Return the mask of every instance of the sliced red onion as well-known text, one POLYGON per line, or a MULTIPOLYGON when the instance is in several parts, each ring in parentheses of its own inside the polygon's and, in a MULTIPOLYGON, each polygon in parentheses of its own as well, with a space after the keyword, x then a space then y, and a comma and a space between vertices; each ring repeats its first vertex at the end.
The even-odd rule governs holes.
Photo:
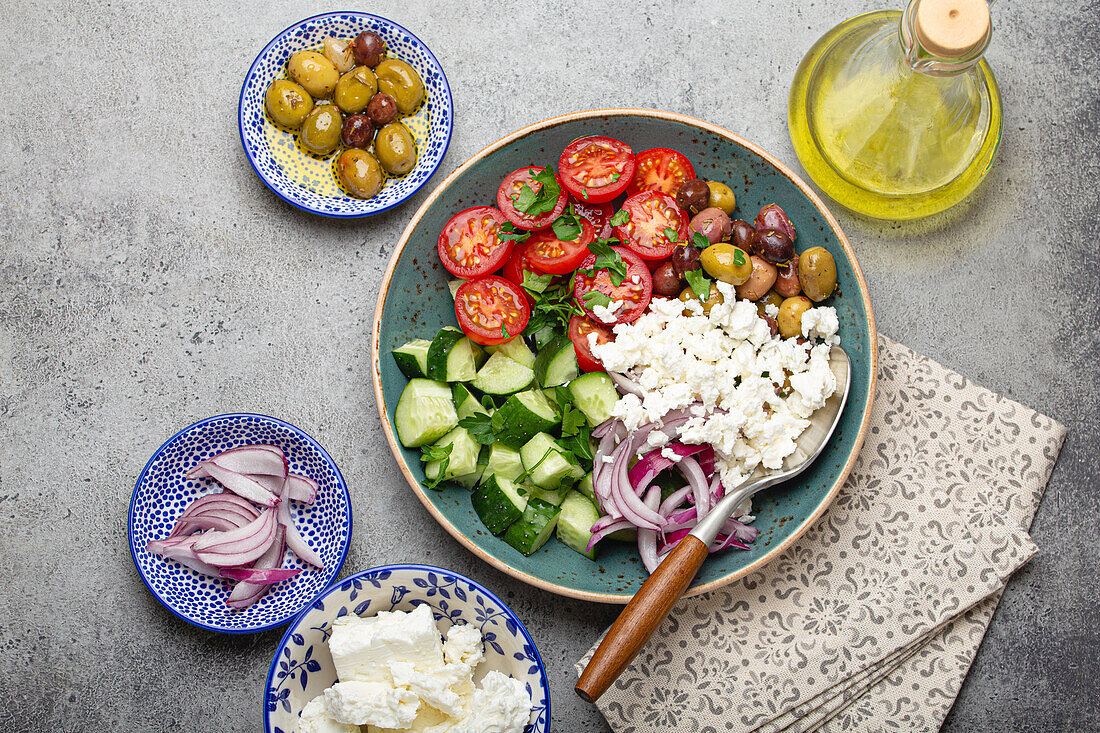
MULTIPOLYGON (((638 546, 639 554, 644 565, 651 574, 659 564, 657 548, 658 531, 639 527, 638 532, 638 546)), ((660 487, 654 486, 649 489, 644 500, 644 505, 650 510, 655 512, 660 502, 660 487)))
MULTIPOLYGON (((318 482, 308 477, 295 474, 291 474, 288 478, 290 482, 289 498, 296 501, 312 504, 316 497, 319 487, 318 482)), ((281 492, 283 478, 279 476, 271 476, 253 475, 249 477, 278 496, 281 492)))
POLYGON ((289 494, 289 480, 284 485, 278 509, 278 523, 285 528, 285 541, 292 551, 303 561, 320 569, 324 568, 323 562, 317 552, 311 548, 299 532, 290 513, 290 503, 287 498, 289 494))
POLYGON ((172 540, 150 541, 147 545, 148 551, 176 561, 183 565, 200 573, 219 578, 219 569, 201 561, 195 555, 192 547, 197 537, 184 537, 172 540))
POLYGON ((256 474, 282 476, 286 473, 285 456, 282 450, 276 446, 260 444, 230 449, 201 462, 191 469, 184 477, 191 478, 198 477, 200 470, 207 470, 211 463, 230 471, 245 474, 256 474))
POLYGON ((596 526, 594 524, 591 530, 592 534, 586 548, 587 551, 591 551, 600 541, 609 535, 621 530, 630 529, 634 529, 636 526, 625 519, 619 519, 605 524, 598 529, 596 528, 599 523, 599 519, 596 526))
POLYGON ((692 491, 691 485, 686 485, 668 496, 661 504, 657 512, 665 517, 667 522, 669 516, 680 506, 692 491))
POLYGON ((614 372, 607 372, 614 383, 619 392, 633 395, 641 398, 645 395, 638 384, 631 379, 620 373, 614 372))
POLYGON ((252 562, 260 557, 269 549, 275 538, 277 523, 277 512, 273 509, 267 509, 256 519, 246 526, 226 532, 210 531, 200 536, 193 545, 196 556, 199 560, 218 567, 227 567, 244 565, 252 562))
POLYGON ((232 471, 212 463, 208 463, 205 467, 207 473, 226 488, 244 498, 267 507, 274 507, 277 502, 277 495, 269 491, 255 480, 243 474, 232 471))
MULTIPOLYGON (((269 590, 271 586, 266 584, 254 584, 242 581, 235 586, 228 599, 227 604, 238 611, 249 607, 265 595, 269 590)), ((266 553, 257 560, 253 567, 257 569, 269 569, 281 566, 285 552, 285 528, 279 525, 276 532, 276 539, 266 553)))
POLYGON ((228 531, 241 528, 249 522, 238 515, 231 519, 207 513, 202 515, 188 517, 180 520, 175 526, 169 536, 170 538, 182 535, 187 535, 206 530, 228 531))
POLYGON ((684 457, 677 465, 678 469, 682 472, 692 488, 698 516, 703 517, 710 509, 710 490, 708 477, 704 475, 697 461, 691 457, 684 457))
POLYGON ((622 423, 619 419, 613 417, 608 419, 594 428, 591 433, 592 437, 599 439, 603 437, 610 432, 617 425, 622 423))
POLYGON ((612 498, 623 516, 635 524, 641 529, 657 530, 663 525, 665 520, 654 509, 650 509, 634 491, 629 481, 628 468, 629 459, 633 454, 634 438, 625 443, 630 447, 624 450, 620 450, 611 469, 612 498))
POLYGON ((746 550, 750 549, 748 545, 737 540, 733 535, 725 536, 719 534, 714 543, 712 543, 707 551, 712 554, 733 547, 739 549, 746 550))
MULTIPOLYGON (((676 461, 663 455, 664 449, 655 449, 644 455, 628 472, 629 480, 637 493, 643 493, 658 474, 677 463, 676 461)), ((704 451, 709 445, 687 445, 680 443, 671 443, 665 447, 669 449, 682 459, 704 451)))
POLYGON ((202 496, 191 503, 185 510, 181 518, 201 512, 209 505, 233 505, 254 518, 259 515, 259 511, 251 503, 239 496, 229 493, 217 493, 202 496))
POLYGON ((299 568, 278 568, 241 567, 237 568, 221 568, 221 575, 226 578, 247 583, 259 585, 271 585, 292 578, 303 571, 299 568))

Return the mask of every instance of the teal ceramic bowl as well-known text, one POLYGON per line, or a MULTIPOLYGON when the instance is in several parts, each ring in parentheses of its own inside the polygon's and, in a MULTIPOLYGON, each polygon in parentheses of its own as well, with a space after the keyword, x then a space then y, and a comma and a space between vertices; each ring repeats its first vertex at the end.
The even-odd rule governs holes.
POLYGON ((392 421, 397 402, 406 381, 389 352, 412 338, 430 338, 442 325, 455 325, 453 302, 447 286, 449 277, 436 253, 438 234, 450 216, 473 205, 493 204, 499 183, 506 174, 524 165, 554 163, 569 141, 586 134, 602 134, 621 139, 638 151, 653 147, 672 147, 689 157, 699 178, 727 181, 737 196, 737 215, 750 220, 762 205, 777 201, 798 227, 798 250, 821 244, 834 253, 841 288, 828 304, 837 308, 843 345, 853 361, 852 385, 846 411, 829 446, 811 469, 792 482, 753 498, 760 535, 750 551, 730 551, 709 557, 686 595, 693 595, 718 588, 757 569, 781 553, 823 514, 850 471, 866 432, 875 385, 878 339, 865 280, 846 237, 819 197, 785 165, 755 145, 720 127, 678 114, 648 110, 610 109, 573 113, 530 125, 490 145, 452 172, 426 200, 402 234, 384 276, 376 308, 372 349, 374 386, 384 432, 404 477, 431 515, 464 546, 495 567, 530 584, 558 594, 597 602, 626 603, 647 576, 633 544, 605 542, 595 563, 554 541, 527 558, 486 530, 472 509, 469 493, 463 489, 425 490, 418 450, 406 450, 397 442, 392 421))

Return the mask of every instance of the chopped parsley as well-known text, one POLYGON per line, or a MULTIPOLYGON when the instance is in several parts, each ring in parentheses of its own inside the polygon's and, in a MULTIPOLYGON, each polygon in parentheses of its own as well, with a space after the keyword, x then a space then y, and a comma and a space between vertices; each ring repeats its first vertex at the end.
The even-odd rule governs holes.
POLYGON ((506 222, 499 227, 497 237, 502 241, 513 241, 517 243, 523 243, 529 238, 530 232, 518 229, 510 222, 506 222))
POLYGON ((699 300, 705 303, 710 296, 711 282, 703 273, 702 269, 696 269, 685 272, 684 276, 688 283, 699 300))
MULTIPOLYGON (((546 328, 555 334, 564 333, 572 316, 584 313, 574 302, 571 281, 567 281, 546 289, 542 292, 531 292, 533 303, 530 318, 523 334, 534 335, 546 328)), ((550 340, 547 337, 540 347, 550 340)))
POLYGON ((490 415, 483 413, 476 413, 463 418, 458 422, 459 426, 466 430, 474 440, 483 445, 490 445, 496 441, 496 436, 490 415))
POLYGON ((553 211, 561 191, 560 187, 555 177, 553 168, 549 166, 537 173, 534 168, 528 169, 532 179, 541 185, 537 192, 525 182, 517 193, 511 195, 513 205, 518 212, 529 218, 534 218, 553 211))
POLYGON ((608 307, 612 301, 612 300, 609 296, 602 292, 593 290, 586 293, 581 298, 590 309, 597 305, 608 307))
POLYGON ((549 287, 553 280, 553 275, 542 273, 538 273, 528 270, 524 270, 522 287, 532 294, 543 293, 549 287))
POLYGON ((555 236, 562 241, 575 241, 582 234, 583 227, 579 217, 574 213, 572 205, 568 210, 556 218, 553 222, 551 226, 555 236))
POLYGON ((670 227, 665 227, 664 233, 669 242, 674 244, 679 241, 678 234, 675 230, 670 227))
POLYGON ((738 267, 742 266, 746 263, 745 254, 740 248, 734 248, 734 265, 738 267))
POLYGON ((707 237, 698 232, 694 232, 692 239, 692 243, 696 248, 705 249, 709 247, 710 243, 707 237))
POLYGON ((595 277, 598 270, 606 270, 612 282, 617 288, 625 279, 627 271, 625 263, 619 253, 612 249, 610 242, 615 240, 597 239, 588 245, 589 251, 597 256, 593 266, 579 271, 591 277, 595 277))
POLYGON ((439 461, 439 469, 435 479, 426 479, 425 484, 429 489, 437 489, 444 479, 445 474, 449 464, 450 456, 455 444, 451 443, 445 446, 433 445, 422 446, 421 451, 421 456, 420 461, 427 462, 439 461))
POLYGON ((630 214, 627 210, 619 209, 610 219, 610 224, 613 226, 620 226, 624 225, 630 221, 630 214))

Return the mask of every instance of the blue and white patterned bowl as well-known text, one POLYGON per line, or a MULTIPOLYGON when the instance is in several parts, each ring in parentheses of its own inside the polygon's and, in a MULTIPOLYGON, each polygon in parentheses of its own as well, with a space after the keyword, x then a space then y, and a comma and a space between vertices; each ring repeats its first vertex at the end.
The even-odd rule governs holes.
POLYGON ((174 615, 202 629, 228 633, 249 633, 280 627, 322 594, 339 573, 348 552, 352 528, 352 513, 349 493, 341 473, 329 455, 313 438, 291 424, 271 417, 254 414, 226 414, 206 418, 180 431, 161 446, 147 463, 136 482, 129 510, 129 534, 131 554, 140 576, 152 594, 174 615), (292 516, 303 537, 319 554, 325 564, 323 571, 310 567, 287 549, 282 566, 305 569, 298 576, 275 585, 262 599, 244 611, 235 611, 226 606, 232 583, 201 574, 146 550, 147 541, 166 537, 179 516, 195 498, 222 490, 212 479, 183 479, 184 473, 200 461, 233 447, 259 443, 278 445, 286 454, 292 471, 315 479, 321 485, 312 505, 291 501, 292 516))
POLYGON ((276 650, 267 678, 264 702, 264 728, 267 733, 288 733, 297 730, 298 716, 307 703, 336 681, 336 672, 327 645, 333 620, 350 613, 369 616, 381 611, 409 611, 419 605, 430 605, 441 633, 458 623, 472 624, 482 632, 485 642, 485 659, 475 672, 475 683, 489 670, 497 670, 525 683, 533 701, 533 712, 526 733, 548 733, 550 717, 549 687, 544 665, 533 641, 522 623, 502 601, 481 585, 457 573, 436 567, 412 564, 393 564, 369 569, 343 579, 293 621, 276 650))
POLYGON ((362 12, 333 12, 307 18, 282 31, 259 53, 245 77, 239 100, 239 131, 245 153, 259 177, 280 198, 301 209, 327 217, 352 218, 373 215, 397 206, 415 194, 439 168, 450 142, 453 126, 453 105, 449 86, 441 65, 425 44, 405 28, 385 18, 362 12), (291 53, 301 50, 318 49, 327 37, 349 39, 366 30, 375 31, 385 39, 389 56, 408 62, 420 75, 426 90, 425 102, 415 114, 401 120, 413 135, 419 155, 414 170, 401 177, 387 179, 378 195, 368 200, 351 197, 341 188, 334 175, 335 153, 324 160, 307 155, 296 146, 296 135, 277 127, 267 118, 264 107, 264 94, 271 81, 286 77, 286 65, 291 53))

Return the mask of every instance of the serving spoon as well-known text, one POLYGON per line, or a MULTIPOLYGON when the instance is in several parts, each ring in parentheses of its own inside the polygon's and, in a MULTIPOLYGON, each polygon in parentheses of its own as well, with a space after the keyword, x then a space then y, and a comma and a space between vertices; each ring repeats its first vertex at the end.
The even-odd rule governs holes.
POLYGON ((786 458, 780 470, 770 472, 760 467, 745 481, 723 497, 671 551, 638 590, 600 643, 576 684, 575 691, 588 702, 593 702, 604 693, 642 649, 695 577, 720 529, 741 503, 761 491, 793 478, 805 471, 821 453, 834 432, 847 400, 850 383, 850 359, 842 348, 834 345, 830 352, 830 367, 837 379, 837 388, 825 404, 812 415, 810 424, 797 440, 795 451, 786 458))

